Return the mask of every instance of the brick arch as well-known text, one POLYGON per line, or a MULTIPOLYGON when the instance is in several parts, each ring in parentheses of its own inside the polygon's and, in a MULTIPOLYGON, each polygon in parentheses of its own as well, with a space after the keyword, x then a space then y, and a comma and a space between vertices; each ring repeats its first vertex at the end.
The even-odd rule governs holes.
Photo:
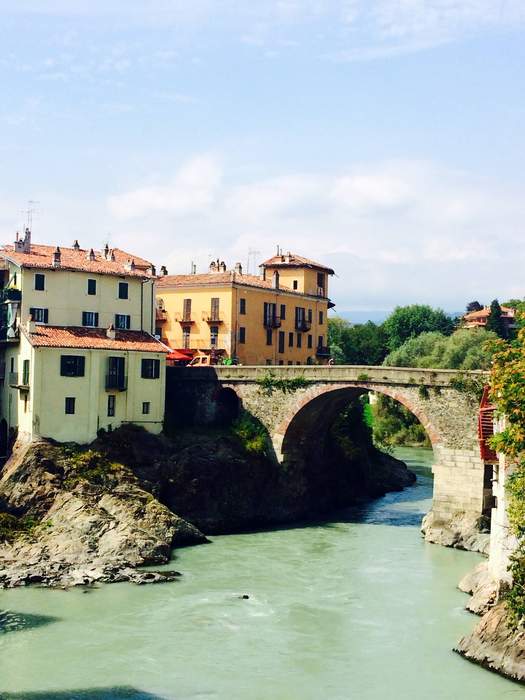
MULTIPOLYGON (((349 400, 353 393, 357 394, 372 390, 369 384, 354 382, 353 383, 333 385, 317 385, 302 393, 299 398, 290 405, 284 416, 274 430, 272 436, 272 440, 276 454, 281 462, 283 457, 283 450, 286 441, 290 436, 290 432, 301 413, 308 411, 308 407, 319 398, 324 397, 328 400, 333 395, 338 394, 338 404, 342 406, 344 399, 349 400)), ((402 404, 418 419, 425 429, 430 440, 433 449, 436 450, 442 442, 442 437, 427 413, 422 410, 420 405, 414 400, 409 391, 405 392, 392 387, 374 385, 373 391, 390 397, 402 404)))

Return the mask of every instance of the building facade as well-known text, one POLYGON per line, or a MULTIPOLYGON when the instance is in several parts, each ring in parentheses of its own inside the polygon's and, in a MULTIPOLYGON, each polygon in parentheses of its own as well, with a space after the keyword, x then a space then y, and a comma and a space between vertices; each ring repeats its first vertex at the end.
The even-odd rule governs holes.
POLYGON ((212 262, 207 273, 186 275, 164 275, 159 278, 157 286, 157 332, 172 349, 208 353, 213 352, 246 365, 268 365, 324 363, 329 360, 327 311, 332 305, 328 296, 328 278, 334 271, 319 263, 289 253, 276 255, 261 265, 261 275, 244 274, 239 263, 230 271, 222 261, 212 262))
POLYGON ((165 356, 169 350, 154 337, 155 311, 155 270, 151 263, 117 249, 85 250, 76 241, 72 249, 32 244, 30 231, 26 230, 24 238, 0 250, 1 313, 0 332, 1 361, 0 432, 2 447, 17 434, 26 438, 45 437, 60 441, 91 442, 99 430, 115 428, 124 423, 136 423, 155 433, 162 431, 164 414, 165 356))
MULTIPOLYGON (((465 328, 485 328, 491 312, 490 306, 479 310, 466 313, 462 318, 462 326, 465 328)), ((501 320, 503 325, 507 332, 512 331, 516 329, 516 313, 515 309, 511 307, 501 306, 501 320)))

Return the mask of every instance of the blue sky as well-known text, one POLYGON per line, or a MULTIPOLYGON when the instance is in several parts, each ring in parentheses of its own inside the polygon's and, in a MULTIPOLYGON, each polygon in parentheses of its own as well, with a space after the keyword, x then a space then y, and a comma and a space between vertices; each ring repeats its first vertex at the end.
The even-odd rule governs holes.
POLYGON ((418 301, 460 310, 468 300, 524 296, 524 231, 525 93, 523 89, 525 4, 522 0, 213 0, 88 1, 61 0, 0 0, 0 233, 7 242, 22 223, 27 200, 38 200, 33 227, 35 240, 68 245, 77 237, 84 246, 120 245, 168 267, 172 273, 189 271, 192 259, 202 271, 212 256, 245 263, 250 248, 269 258, 277 244, 332 265, 338 273, 331 290, 339 309, 382 309, 418 301))

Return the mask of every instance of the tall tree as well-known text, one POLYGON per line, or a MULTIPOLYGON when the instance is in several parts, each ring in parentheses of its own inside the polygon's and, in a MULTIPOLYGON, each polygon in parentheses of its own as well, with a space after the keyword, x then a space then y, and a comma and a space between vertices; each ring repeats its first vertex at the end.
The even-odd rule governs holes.
POLYGON ((502 318, 502 311, 498 300, 495 299, 491 302, 489 315, 487 319, 486 329, 494 332, 501 338, 507 338, 507 330, 502 318))
POLYGON ((387 319, 383 325, 387 336, 387 342, 389 350, 394 350, 401 346, 406 340, 417 336, 424 332, 437 331, 449 336, 454 330, 454 321, 440 309, 434 309, 427 305, 416 305, 397 307, 387 319))
POLYGON ((468 313, 477 311, 481 311, 484 307, 476 300, 469 302, 466 307, 466 312, 468 313))

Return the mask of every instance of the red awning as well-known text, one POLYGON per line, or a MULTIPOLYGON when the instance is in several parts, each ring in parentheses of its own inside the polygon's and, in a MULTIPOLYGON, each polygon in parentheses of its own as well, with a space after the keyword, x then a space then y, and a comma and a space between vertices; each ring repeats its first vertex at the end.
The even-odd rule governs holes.
POLYGON ((193 356, 191 351, 184 351, 173 349, 167 356, 167 360, 176 361, 190 361, 193 356))

